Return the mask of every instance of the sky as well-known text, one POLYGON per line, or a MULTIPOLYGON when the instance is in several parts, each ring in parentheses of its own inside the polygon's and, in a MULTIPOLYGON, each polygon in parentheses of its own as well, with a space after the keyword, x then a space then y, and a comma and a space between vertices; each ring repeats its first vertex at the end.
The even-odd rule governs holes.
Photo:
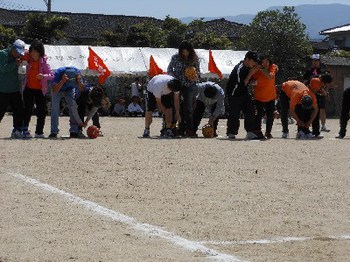
MULTIPOLYGON (((306 4, 328 4, 337 3, 350 5, 350 0, 298 0, 288 0, 251 0, 247 1, 235 0, 180 0, 171 1, 161 0, 52 0, 52 11, 91 13, 122 15, 149 16, 156 18, 163 19, 168 15, 178 18, 189 17, 214 17, 233 16, 241 14, 255 14, 272 6, 294 6, 306 4)), ((46 6, 43 0, 0 0, 0 7, 4 8, 9 7, 21 7, 21 9, 37 9, 46 10, 46 6)))

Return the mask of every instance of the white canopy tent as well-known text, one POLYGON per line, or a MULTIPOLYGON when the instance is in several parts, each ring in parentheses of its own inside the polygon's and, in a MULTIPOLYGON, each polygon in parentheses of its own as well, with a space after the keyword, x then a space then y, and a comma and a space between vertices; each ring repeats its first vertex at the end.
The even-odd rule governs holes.
MULTIPOLYGON (((171 59, 172 55, 176 54, 179 50, 172 48, 144 48, 114 47, 90 46, 93 50, 104 62, 111 72, 111 76, 136 75, 148 75, 150 56, 152 55, 158 65, 163 71, 167 71, 167 67, 171 59)), ((88 46, 75 46, 63 45, 59 46, 45 45, 45 50, 48 57, 48 62, 53 70, 65 66, 72 66, 76 67, 82 71, 84 75, 97 75, 97 72, 93 70, 88 70, 88 57, 89 55, 88 46)), ((236 64, 244 58, 246 51, 218 50, 212 50, 214 59, 223 76, 227 78, 236 64)), ((200 61, 200 68, 202 77, 218 77, 208 71, 209 50, 199 49, 195 49, 200 61)))

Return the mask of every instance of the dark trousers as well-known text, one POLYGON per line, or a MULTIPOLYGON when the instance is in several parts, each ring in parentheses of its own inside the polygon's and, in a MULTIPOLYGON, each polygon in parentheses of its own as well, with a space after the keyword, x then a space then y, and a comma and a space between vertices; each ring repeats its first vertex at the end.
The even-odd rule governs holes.
POLYGON ((229 96, 228 101, 229 106, 228 111, 227 130, 227 134, 232 134, 237 135, 239 130, 240 122, 240 117, 241 111, 243 111, 244 117, 244 127, 247 132, 254 130, 254 126, 255 112, 253 101, 249 93, 238 97, 229 96))
POLYGON ((181 121, 179 125, 179 129, 182 131, 191 130, 193 130, 193 106, 195 91, 196 86, 192 86, 183 86, 183 90, 181 93, 182 100, 180 105, 180 109, 181 121))
POLYGON ((343 93, 342 104, 341 114, 340 119, 340 129, 339 133, 341 136, 345 136, 346 134, 347 122, 348 124, 350 109, 350 87, 348 88, 346 88, 343 93))
POLYGON ((14 93, 0 93, 0 122, 2 120, 9 105, 11 106, 13 114, 13 129, 18 130, 22 131, 23 127, 23 104, 22 97, 20 92, 16 92, 14 93))
MULTIPOLYGON (((78 113, 80 118, 84 121, 84 120, 87 110, 91 110, 92 106, 88 104, 88 93, 82 93, 80 97, 77 99, 78 109, 78 113)), ((99 115, 97 111, 92 118, 93 125, 97 127, 97 128, 101 128, 101 126, 99 120, 99 115)), ((79 127, 79 130, 82 130, 82 127, 79 127)))
POLYGON ((271 133, 274 120, 275 103, 275 99, 268 102, 261 102, 256 100, 255 103, 256 108, 255 125, 255 129, 261 131, 262 128, 261 123, 262 119, 266 114, 266 133, 271 133))
MULTIPOLYGON (((297 104, 295 107, 295 112, 298 117, 301 121, 305 123, 309 121, 314 110, 313 108, 309 109, 303 109, 301 104, 297 104)), ((306 134, 310 133, 310 132, 309 128, 301 127, 298 126, 298 132, 301 131, 302 131, 306 134)))
POLYGON ((46 110, 46 99, 41 90, 38 90, 26 88, 25 89, 23 93, 24 107, 24 128, 28 129, 31 118, 34 105, 35 103, 36 107, 36 111, 37 121, 36 129, 35 133, 40 135, 43 134, 44 124, 45 126, 46 110))
MULTIPOLYGON (((197 131, 204 114, 206 108, 205 104, 201 101, 197 100, 195 106, 193 114, 193 124, 194 132, 196 132, 197 131)), ((218 118, 214 120, 214 131, 216 132, 218 124, 219 119, 218 118)), ((210 109, 210 113, 212 113, 215 111, 217 103, 216 105, 216 103, 212 105, 210 109)))
POLYGON ((324 108, 324 96, 319 95, 321 94, 316 93, 315 95, 316 95, 318 107, 319 109, 317 114, 312 124, 312 134, 316 136, 319 136, 320 134, 320 109, 323 108, 324 108))
POLYGON ((288 96, 286 95, 284 91, 281 91, 280 96, 281 115, 282 131, 283 133, 287 133, 289 132, 288 125, 289 110, 290 104, 290 100, 288 96))

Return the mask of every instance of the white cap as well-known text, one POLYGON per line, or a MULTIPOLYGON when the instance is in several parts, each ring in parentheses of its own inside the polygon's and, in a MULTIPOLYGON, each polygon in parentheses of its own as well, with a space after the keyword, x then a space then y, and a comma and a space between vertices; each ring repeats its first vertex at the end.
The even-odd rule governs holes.
POLYGON ((12 47, 13 45, 13 48, 15 48, 18 54, 23 55, 24 55, 25 51, 25 45, 24 41, 23 41, 19 39, 18 39, 13 43, 12 47))
POLYGON ((320 54, 313 54, 311 57, 312 60, 320 60, 320 54))

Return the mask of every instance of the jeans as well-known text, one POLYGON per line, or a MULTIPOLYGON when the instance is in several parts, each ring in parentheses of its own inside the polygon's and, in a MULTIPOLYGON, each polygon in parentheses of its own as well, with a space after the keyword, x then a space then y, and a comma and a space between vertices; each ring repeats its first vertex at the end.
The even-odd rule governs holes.
POLYGON ((22 97, 20 92, 16 92, 14 93, 0 93, 0 123, 3 118, 7 109, 7 108, 10 104, 13 114, 13 126, 14 130, 17 130, 22 131, 23 129, 23 112, 24 112, 23 108, 23 104, 22 97))
POLYGON ((180 129, 185 131, 186 130, 193 130, 193 108, 194 98, 196 86, 194 85, 192 86, 187 87, 185 86, 183 87, 183 91, 181 92, 182 98, 183 99, 181 103, 180 112, 181 118, 180 129))
POLYGON ((350 87, 348 88, 346 88, 343 93, 342 104, 341 114, 340 119, 340 128, 339 135, 343 136, 343 138, 346 134, 347 129, 347 124, 349 119, 350 105, 350 87))
POLYGON ((238 97, 232 96, 228 96, 228 102, 229 106, 228 108, 227 131, 227 135, 232 134, 237 135, 239 130, 240 122, 240 117, 241 111, 243 111, 244 117, 244 126, 246 131, 249 132, 254 130, 254 123, 255 115, 253 102, 250 94, 248 93, 238 97))
MULTIPOLYGON (((197 100, 196 103, 196 105, 194 109, 193 118, 193 129, 195 133, 197 131, 204 114, 206 108, 205 104, 201 101, 197 100)), ((213 127, 215 132, 216 132, 218 124, 219 118, 216 118, 214 121, 214 125, 213 127)), ((215 111, 216 107, 216 103, 210 106, 210 113, 212 113, 215 111)))
POLYGON ((35 133, 39 135, 43 134, 43 131, 45 123, 46 113, 46 99, 41 90, 38 90, 26 88, 25 89, 23 93, 24 107, 24 128, 28 130, 29 125, 31 118, 34 105, 35 102, 36 106, 36 110, 37 122, 36 129, 35 133))
POLYGON ((261 123, 262 119, 266 113, 266 133, 271 133, 274 120, 275 100, 270 100, 272 101, 265 102, 255 101, 257 113, 255 119, 255 129, 261 131, 262 128, 261 123))
POLYGON ((79 126, 73 116, 72 110, 77 110, 77 104, 75 100, 75 89, 67 91, 62 92, 62 91, 55 93, 52 90, 52 100, 51 121, 51 133, 54 134, 58 134, 59 128, 58 130, 59 123, 60 107, 60 103, 61 97, 64 97, 67 104, 69 110, 70 120, 70 130, 68 130, 72 133, 78 133, 78 128, 79 126))

